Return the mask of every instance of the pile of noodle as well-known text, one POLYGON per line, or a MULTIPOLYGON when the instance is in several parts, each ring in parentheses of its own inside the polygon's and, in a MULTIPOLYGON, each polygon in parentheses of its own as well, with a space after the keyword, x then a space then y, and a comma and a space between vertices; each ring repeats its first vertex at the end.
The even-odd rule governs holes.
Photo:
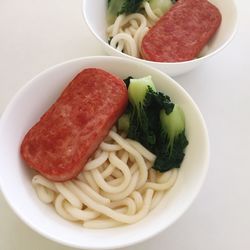
POLYGON ((174 184, 177 178, 178 170, 174 169, 164 173, 160 173, 151 168, 155 159, 155 155, 150 152, 137 142, 120 135, 117 133, 114 127, 109 133, 106 139, 102 142, 92 158, 88 162, 81 173, 74 179, 64 182, 52 182, 40 175, 33 176, 32 183, 40 200, 46 203, 51 203, 58 214, 67 220, 80 222, 85 228, 106 228, 119 226, 125 224, 129 224, 136 223, 148 214, 160 201, 164 195, 174 184))
POLYGON ((164 14, 158 9, 152 10, 149 3, 145 1, 142 6, 144 11, 141 13, 135 13, 127 15, 122 14, 117 17, 114 23, 107 28, 107 33, 110 40, 110 45, 118 50, 135 57, 141 57, 141 43, 143 38, 148 31, 150 27, 152 27, 160 18, 164 14))

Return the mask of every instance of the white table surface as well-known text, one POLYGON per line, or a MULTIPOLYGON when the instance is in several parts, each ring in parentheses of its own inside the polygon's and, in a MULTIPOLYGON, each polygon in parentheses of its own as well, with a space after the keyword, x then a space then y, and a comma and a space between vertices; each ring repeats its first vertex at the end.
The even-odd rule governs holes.
MULTIPOLYGON (((173 225, 155 238, 126 249, 133 249, 140 250, 144 249, 199 250, 250 250, 250 244, 250 102, 250 18, 248 1, 238 0, 239 22, 238 32, 234 40, 219 54, 204 65, 189 73, 175 78, 192 96, 202 111, 208 127, 211 145, 211 155, 210 166, 207 177, 200 193, 190 209, 173 225)), ((81 14, 81 0, 0 0, 0 115, 14 94, 30 79, 38 73, 51 66, 66 60, 78 57, 104 54, 99 45, 84 25, 81 14)), ((0 192, 0 250, 61 250, 72 249, 47 240, 34 232, 19 220, 9 207, 0 192)))

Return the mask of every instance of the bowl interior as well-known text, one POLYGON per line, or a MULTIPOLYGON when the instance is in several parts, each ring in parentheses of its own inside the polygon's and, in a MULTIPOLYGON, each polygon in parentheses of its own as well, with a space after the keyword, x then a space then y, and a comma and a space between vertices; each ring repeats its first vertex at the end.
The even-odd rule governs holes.
POLYGON ((0 183, 3 194, 12 208, 23 221, 36 231, 48 238, 69 246, 88 249, 95 248, 106 249, 130 245, 148 238, 163 230, 176 220, 189 206, 199 191, 207 169, 208 161, 208 137, 204 121, 197 107, 188 94, 171 78, 143 64, 119 58, 107 57, 92 57, 79 59, 63 63, 45 71, 26 84, 16 95, 3 114, 0 125, 0 167, 0 183), (171 190, 164 198, 158 207, 151 211, 147 217, 138 223, 113 229, 97 230, 86 229, 77 224, 62 220, 51 207, 42 203, 37 197, 31 183, 31 179, 34 172, 26 167, 20 157, 19 150, 20 144, 26 132, 33 125, 55 100, 62 90, 78 72, 87 67, 98 67, 124 78, 130 75, 138 78, 151 74, 158 90, 168 94, 174 102, 179 104, 183 109, 186 119, 186 129, 189 142, 186 152, 186 156, 182 165, 176 185, 171 190))
POLYGON ((166 63, 152 62, 132 57, 117 50, 110 46, 107 42, 107 37, 106 33, 107 25, 106 18, 107 0, 83 0, 83 4, 82 7, 84 19, 86 23, 90 30, 103 46, 105 50, 109 55, 125 57, 126 58, 133 58, 134 60, 141 61, 159 69, 168 74, 172 76, 178 75, 186 72, 192 69, 198 65, 212 55, 219 51, 223 48, 230 42, 234 35, 236 30, 237 22, 237 10, 235 4, 233 0, 208 0, 213 4, 218 7, 222 15, 222 22, 220 27, 213 38, 209 42, 204 52, 202 57, 190 61, 175 63, 166 63))

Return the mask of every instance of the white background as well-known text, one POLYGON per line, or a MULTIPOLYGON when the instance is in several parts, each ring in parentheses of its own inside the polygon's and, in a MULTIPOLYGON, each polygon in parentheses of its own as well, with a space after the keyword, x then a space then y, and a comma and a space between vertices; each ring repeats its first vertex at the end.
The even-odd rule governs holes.
MULTIPOLYGON (((250 244, 250 111, 250 18, 248 1, 238 0, 239 24, 236 36, 230 45, 204 65, 189 73, 175 78, 191 95, 198 105, 206 120, 209 132, 211 147, 211 155, 210 166, 206 180, 199 195, 191 207, 176 223, 159 235, 152 239, 125 250, 157 249, 186 250, 250 250, 250 244)), ((51 66, 66 60, 78 57, 105 54, 87 29, 82 19, 81 10, 81 0, 0 0, 0 115, 12 97, 24 84, 38 73, 51 66)), ((0 192, 0 250, 72 250, 70 248, 59 245, 46 239, 34 232, 21 222, 11 210, 0 192)))

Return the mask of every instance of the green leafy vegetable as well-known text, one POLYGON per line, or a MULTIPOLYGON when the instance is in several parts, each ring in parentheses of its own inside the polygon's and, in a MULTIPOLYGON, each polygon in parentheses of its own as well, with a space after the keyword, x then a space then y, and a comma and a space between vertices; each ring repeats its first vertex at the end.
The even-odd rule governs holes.
POLYGON ((139 12, 141 7, 142 2, 144 2, 144 0, 129 0, 125 1, 119 13, 120 14, 129 14, 139 12))
POLYGON ((161 135, 158 139, 157 158, 154 164, 154 168, 162 172, 170 169, 176 167, 180 166, 185 154, 184 155, 184 150, 188 143, 185 134, 185 121, 183 112, 179 106, 175 105, 171 113, 167 114, 164 109, 160 111, 160 117, 161 135))
POLYGON ((173 104, 168 96, 160 92, 157 92, 153 82, 151 76, 137 79, 130 77, 124 80, 128 88, 129 102, 126 112, 118 121, 118 129, 127 132, 129 138, 139 141, 143 145, 152 152, 156 154, 157 157, 153 168, 163 172, 175 167, 179 167, 184 157, 184 150, 188 143, 185 134, 185 125, 184 116, 179 106, 173 104))
POLYGON ((149 148, 151 148, 155 143, 156 137, 153 129, 152 128, 153 124, 151 120, 149 120, 147 113, 148 104, 151 102, 153 94, 155 91, 155 87, 152 81, 151 76, 148 76, 143 78, 137 79, 130 79, 130 83, 128 87, 128 91, 129 101, 132 106, 131 110, 130 121, 130 125, 128 135, 131 139, 136 139, 136 138, 149 148))
POLYGON ((144 0, 108 0, 108 9, 107 16, 108 24, 110 24, 114 23, 115 20, 118 15, 123 14, 128 14, 135 13, 140 11, 141 5, 144 0))
POLYGON ((160 9, 162 12, 163 13, 164 13, 169 10, 176 1, 174 0, 148 0, 149 3, 151 8, 154 10, 156 9, 160 9))
POLYGON ((146 1, 149 2, 150 6, 153 10, 157 9, 161 10, 162 14, 169 10, 172 6, 174 4, 178 1, 176 0, 107 0, 107 10, 108 8, 107 15, 107 20, 109 25, 114 23, 114 22, 118 15, 123 14, 129 15, 127 14, 129 14, 141 12, 143 8, 142 7, 142 3, 146 1))

